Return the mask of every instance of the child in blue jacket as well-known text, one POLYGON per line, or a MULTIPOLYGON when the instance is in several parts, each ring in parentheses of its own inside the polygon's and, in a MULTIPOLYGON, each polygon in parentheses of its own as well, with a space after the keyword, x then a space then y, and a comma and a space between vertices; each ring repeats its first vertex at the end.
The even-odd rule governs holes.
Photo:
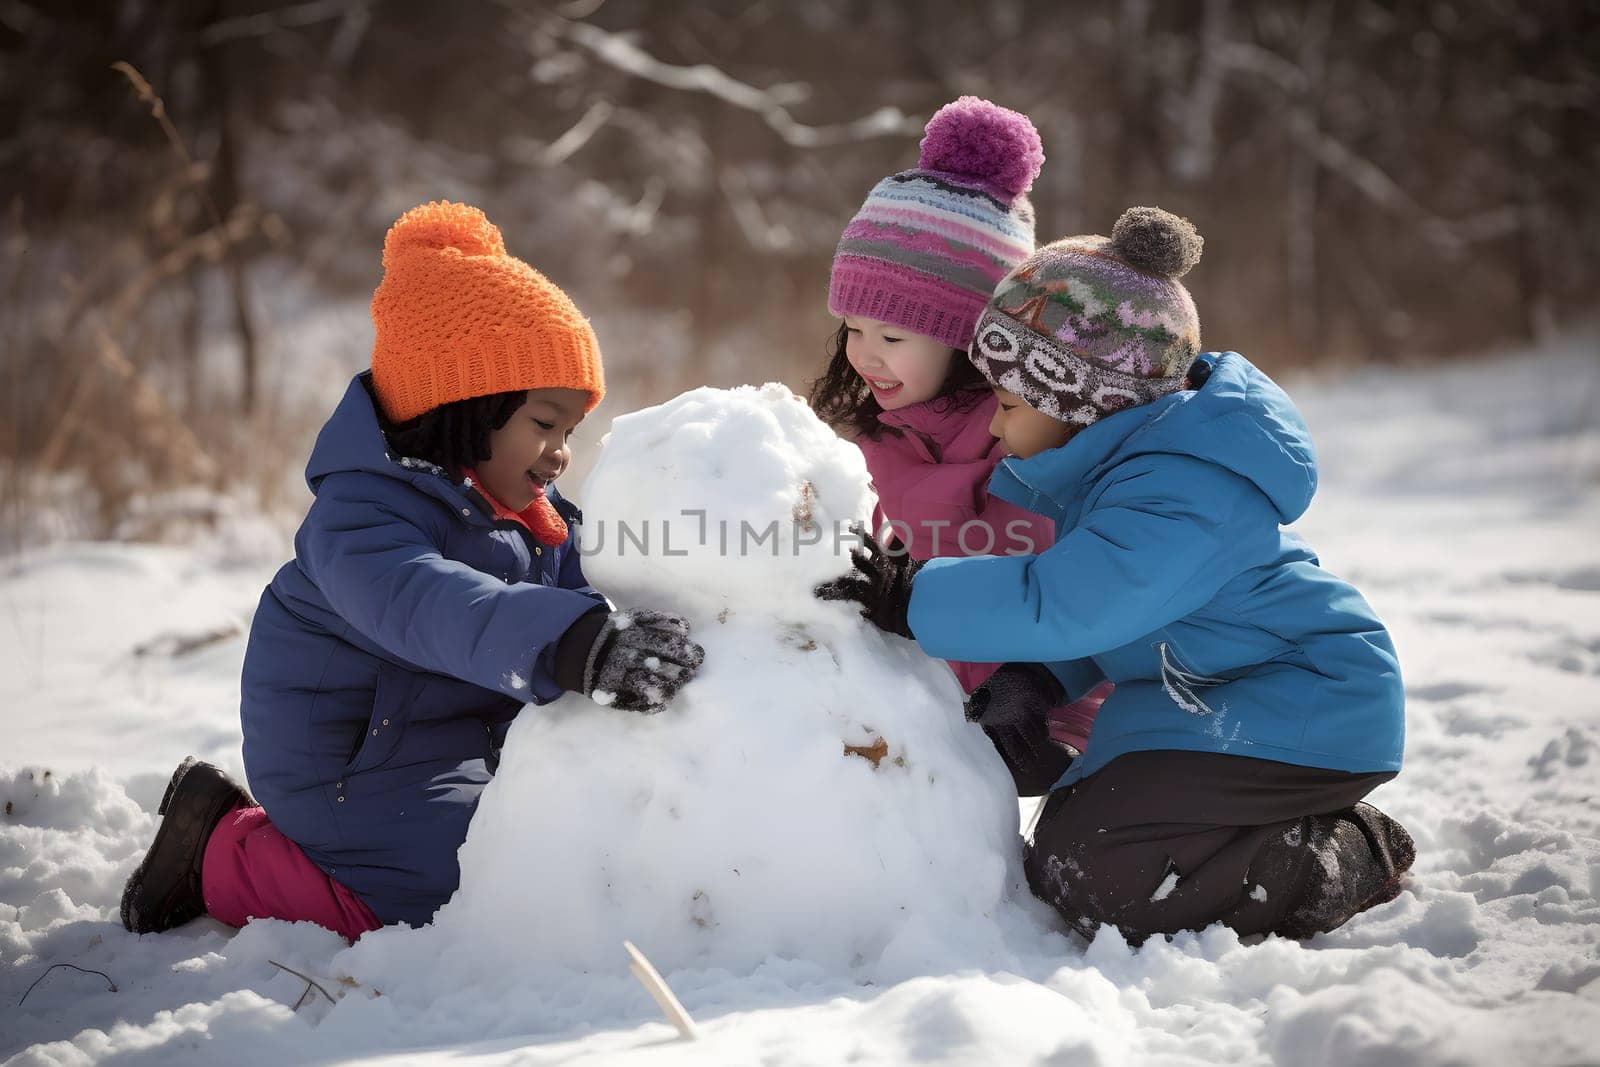
POLYGON ((1312 550, 1283 527, 1305 512, 1316 486, 1316 459, 1307 428, 1286 394, 1238 353, 1199 356, 1199 318, 1180 277, 1198 261, 1202 241, 1189 222, 1154 208, 1133 208, 1104 236, 1067 238, 1040 249, 1002 281, 978 325, 971 357, 1000 399, 992 430, 1010 453, 991 478, 990 492, 1053 519, 1057 544, 1039 555, 914 561, 885 555, 869 540, 855 553, 856 573, 818 588, 823 598, 859 601, 867 618, 942 658, 1008 661, 969 701, 968 716, 988 726, 1029 722, 1107 679, 1116 685, 1094 724, 1088 747, 1052 790, 1025 856, 1032 889, 1086 935, 1108 922, 1134 940, 1220 921, 1239 931, 1308 938, 1397 895, 1415 849, 1405 829, 1360 799, 1399 771, 1403 746, 1403 691, 1395 650, 1382 624, 1356 589, 1320 568, 1312 550))
POLYGON ((386 922, 426 923, 458 885, 457 852, 482 791, 494 774, 508 726, 526 704, 545 704, 572 690, 626 711, 658 712, 699 668, 703 655, 683 619, 650 611, 617 612, 584 580, 574 539, 581 515, 552 485, 571 461, 568 437, 605 394, 600 352, 587 321, 561 290, 506 250, 499 231, 475 207, 434 202, 405 213, 386 236, 383 280, 372 301, 375 336, 371 371, 356 376, 317 440, 306 474, 315 499, 295 538, 295 554, 265 590, 253 621, 242 673, 244 765, 258 804, 214 766, 186 759, 171 779, 156 840, 123 893, 122 921, 134 933, 164 930, 205 913, 236 926, 255 916, 318 922, 351 938, 386 922))

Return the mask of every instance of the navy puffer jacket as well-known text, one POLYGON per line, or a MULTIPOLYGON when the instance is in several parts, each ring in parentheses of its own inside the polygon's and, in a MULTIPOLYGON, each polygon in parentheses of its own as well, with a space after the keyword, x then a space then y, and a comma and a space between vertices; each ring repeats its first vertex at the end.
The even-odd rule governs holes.
POLYGON ((355 891, 383 922, 426 923, 459 883, 456 855, 481 792, 493 774, 508 724, 526 704, 546 704, 563 693, 551 676, 555 645, 574 620, 606 603, 584 580, 574 540, 581 513, 552 490, 550 499, 571 529, 562 546, 540 546, 520 523, 495 519, 483 497, 434 466, 390 454, 364 374, 357 376, 317 439, 306 474, 315 499, 295 538, 295 557, 280 570, 262 596, 251 630, 242 676, 244 759, 250 787, 273 823, 327 873, 355 891))

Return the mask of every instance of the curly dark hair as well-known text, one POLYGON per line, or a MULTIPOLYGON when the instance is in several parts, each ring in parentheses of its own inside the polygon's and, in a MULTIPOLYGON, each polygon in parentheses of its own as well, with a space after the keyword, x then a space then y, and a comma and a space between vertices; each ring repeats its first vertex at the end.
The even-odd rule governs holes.
MULTIPOLYGON (((828 344, 829 362, 823 374, 811 383, 808 401, 814 412, 833 429, 846 431, 852 436, 873 439, 893 430, 877 421, 883 409, 867 384, 849 363, 846 352, 849 329, 842 323, 828 344)), ((963 351, 951 349, 955 356, 945 379, 932 401, 939 410, 970 411, 977 407, 991 388, 963 351)))
POLYGON ((390 449, 396 456, 420 459, 443 468, 454 478, 461 478, 465 469, 490 458, 489 434, 505 426, 527 399, 527 390, 517 390, 464 399, 445 404, 399 424, 382 421, 390 449))

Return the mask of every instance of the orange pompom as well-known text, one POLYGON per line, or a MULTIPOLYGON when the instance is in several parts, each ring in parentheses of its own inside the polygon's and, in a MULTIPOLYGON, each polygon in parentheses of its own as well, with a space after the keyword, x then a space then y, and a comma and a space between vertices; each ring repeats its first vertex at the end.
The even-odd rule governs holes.
POLYGON ((408 250, 440 251, 451 248, 470 256, 505 256, 507 252, 501 232, 479 208, 446 201, 435 201, 421 205, 406 212, 390 228, 384 242, 383 263, 386 269, 392 266, 394 257, 408 250))

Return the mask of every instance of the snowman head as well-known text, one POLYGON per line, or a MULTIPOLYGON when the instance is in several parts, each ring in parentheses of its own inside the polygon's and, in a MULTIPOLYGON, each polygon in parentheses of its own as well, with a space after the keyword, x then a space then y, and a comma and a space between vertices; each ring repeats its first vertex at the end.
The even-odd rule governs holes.
POLYGON ((855 541, 848 528, 871 512, 872 498, 862 454, 821 422, 806 404, 779 383, 728 389, 698 388, 668 402, 616 418, 579 501, 585 516, 579 538, 587 578, 617 604, 648 604, 702 618, 716 615, 736 603, 741 610, 766 610, 797 620, 817 613, 811 587, 848 569, 848 554, 855 541))

